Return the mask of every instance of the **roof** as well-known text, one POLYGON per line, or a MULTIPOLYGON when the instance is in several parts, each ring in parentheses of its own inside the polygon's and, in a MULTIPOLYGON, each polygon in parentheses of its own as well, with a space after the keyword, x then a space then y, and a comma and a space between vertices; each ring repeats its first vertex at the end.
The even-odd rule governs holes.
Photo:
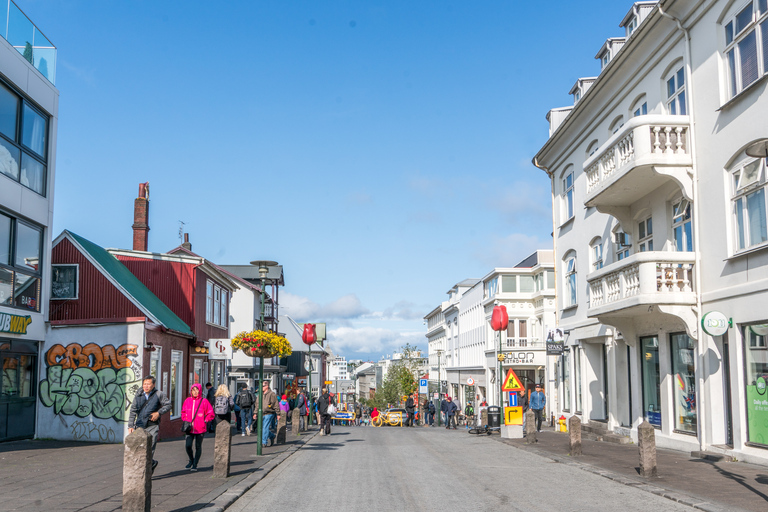
POLYGON ((126 267, 114 256, 98 245, 66 229, 59 238, 66 237, 77 247, 102 274, 106 277, 128 298, 154 322, 168 329, 191 337, 195 336, 189 327, 155 295, 126 267))
POLYGON ((531 268, 535 266, 538 262, 538 251, 535 252, 516 265, 515 268, 531 268))
MULTIPOLYGON (((206 260, 206 262, 220 272, 224 274, 245 288, 261 293, 261 288, 257 285, 249 282, 243 279, 218 265, 215 264, 209 260, 206 260)), ((202 258, 201 256, 182 246, 179 246, 167 252, 170 254, 174 254, 182 252, 197 258, 202 258)))

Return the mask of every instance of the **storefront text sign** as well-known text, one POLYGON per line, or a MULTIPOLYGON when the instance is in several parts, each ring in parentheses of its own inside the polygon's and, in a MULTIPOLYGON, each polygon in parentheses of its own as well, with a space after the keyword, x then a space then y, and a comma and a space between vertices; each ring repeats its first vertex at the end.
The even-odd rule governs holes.
POLYGON ((546 363, 546 355, 545 351, 517 351, 513 352, 503 352, 504 358, 503 363, 506 365, 512 364, 517 365, 523 364, 532 365, 542 365, 546 363))
POLYGON ((27 328, 32 322, 31 316, 25 316, 13 315, 5 313, 0 313, 0 332, 6 333, 23 335, 27 334, 27 328))
POLYGON ((729 319, 723 314, 717 311, 711 311, 703 316, 701 321, 703 330, 710 336, 721 336, 727 332, 730 324, 729 319))

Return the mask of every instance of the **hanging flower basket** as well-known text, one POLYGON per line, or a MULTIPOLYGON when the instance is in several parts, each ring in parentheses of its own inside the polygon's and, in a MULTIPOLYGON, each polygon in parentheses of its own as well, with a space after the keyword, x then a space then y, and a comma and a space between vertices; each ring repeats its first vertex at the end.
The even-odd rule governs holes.
POLYGON ((258 330, 249 332, 242 332, 230 341, 233 349, 241 349, 246 354, 253 357, 271 358, 276 356, 285 357, 291 355, 292 349, 289 341, 284 337, 265 331, 258 330))

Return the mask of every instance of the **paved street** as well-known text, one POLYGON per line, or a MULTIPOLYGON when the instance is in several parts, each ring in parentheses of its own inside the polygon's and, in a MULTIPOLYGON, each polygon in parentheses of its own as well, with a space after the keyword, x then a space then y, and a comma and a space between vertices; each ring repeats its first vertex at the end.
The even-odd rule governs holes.
POLYGON ((462 431, 447 431, 441 428, 370 428, 336 427, 331 436, 317 436, 228 508, 228 512, 243 512, 267 510, 291 510, 305 507, 317 511, 346 509, 363 510, 373 507, 383 510, 437 510, 466 511, 489 510, 550 511, 586 510, 595 511, 690 511, 689 507, 606 478, 523 451, 489 438, 470 436, 462 431))

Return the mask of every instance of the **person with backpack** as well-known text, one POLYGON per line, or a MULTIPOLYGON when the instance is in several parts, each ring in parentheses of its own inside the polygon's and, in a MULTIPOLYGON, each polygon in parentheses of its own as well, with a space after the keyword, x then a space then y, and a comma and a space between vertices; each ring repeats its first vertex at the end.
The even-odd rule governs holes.
POLYGON ((225 384, 220 384, 217 389, 214 395, 214 412, 216 415, 216 424, 222 421, 231 422, 231 413, 235 406, 233 398, 225 384))
POLYGON ((428 419, 430 427, 434 427, 434 418, 436 411, 436 409, 433 401, 429 401, 428 406, 428 419))
POLYGON ((239 406, 241 410, 242 432, 242 436, 251 435, 251 429, 253 422, 253 406, 256 400, 254 395, 248 388, 246 384, 243 384, 235 399, 235 404, 239 406))
POLYGON ((414 415, 415 407, 413 396, 409 395, 406 401, 405 406, 407 417, 405 424, 406 427, 415 427, 415 419, 414 415))
POLYGON ((360 426, 362 422, 362 407, 360 403, 356 402, 354 407, 355 419, 355 424, 356 426, 360 426))
POLYGON ((466 424, 466 428, 472 428, 470 427, 474 425, 474 409, 471 403, 472 402, 468 402, 466 407, 465 410, 466 424))

